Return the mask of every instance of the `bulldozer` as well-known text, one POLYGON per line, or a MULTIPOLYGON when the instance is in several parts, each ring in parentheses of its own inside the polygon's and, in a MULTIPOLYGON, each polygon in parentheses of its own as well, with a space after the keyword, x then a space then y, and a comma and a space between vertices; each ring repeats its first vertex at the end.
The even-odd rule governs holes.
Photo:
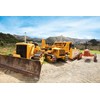
POLYGON ((72 60, 76 59, 77 57, 78 60, 82 58, 82 54, 81 54, 80 50, 75 48, 73 43, 70 41, 66 42, 65 40, 65 42, 61 41, 62 42, 55 42, 52 46, 52 47, 56 47, 64 49, 66 54, 67 54, 69 59, 72 60))
POLYGON ((43 51, 45 56, 45 60, 48 62, 53 63, 57 62, 58 59, 62 59, 65 63, 67 61, 68 57, 66 54, 65 50, 63 48, 55 47, 54 47, 51 45, 46 44, 46 41, 43 39, 42 38, 41 48, 43 51))
POLYGON ((56 42, 52 45, 50 45, 46 44, 45 40, 43 38, 42 42, 42 46, 41 44, 43 50, 44 48, 45 50, 49 49, 54 50, 51 52, 54 53, 54 56, 55 54, 58 59, 60 56, 59 57, 57 56, 60 55, 60 52, 58 52, 58 53, 57 55, 57 49, 59 51, 59 49, 62 53, 63 51, 63 57, 60 58, 65 59, 65 61, 69 58, 71 60, 73 60, 77 58, 79 61, 82 57, 82 55, 79 49, 76 49, 71 41, 67 42, 66 41, 64 42, 62 41, 56 42), (54 52, 53 52, 53 51, 54 51, 54 52), (56 52, 55 52, 55 51, 56 51, 56 52))
POLYGON ((16 43, 15 47, 16 46, 15 52, 14 50, 13 54, 9 55, 0 55, 0 67, 6 68, 10 70, 14 70, 13 71, 21 73, 25 75, 33 77, 35 79, 39 80, 41 69, 44 59, 44 55, 37 43, 33 43, 19 42, 21 43, 16 43))

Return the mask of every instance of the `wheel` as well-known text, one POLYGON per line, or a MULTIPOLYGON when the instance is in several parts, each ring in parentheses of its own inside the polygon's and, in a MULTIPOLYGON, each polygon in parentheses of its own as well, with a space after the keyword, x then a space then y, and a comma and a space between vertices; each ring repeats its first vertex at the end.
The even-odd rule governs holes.
POLYGON ((68 60, 68 55, 65 55, 64 63, 65 62, 69 61, 68 60))
POLYGON ((94 59, 94 62, 97 62, 97 55, 95 53, 94 57, 93 61, 94 59))
POLYGON ((52 55, 52 62, 55 63, 57 62, 57 60, 56 56, 52 55))
POLYGON ((47 54, 45 57, 46 61, 50 63, 55 63, 57 60, 55 56, 51 54, 47 54))
POLYGON ((77 58, 77 60, 83 59, 82 58, 82 53, 80 53, 77 58))

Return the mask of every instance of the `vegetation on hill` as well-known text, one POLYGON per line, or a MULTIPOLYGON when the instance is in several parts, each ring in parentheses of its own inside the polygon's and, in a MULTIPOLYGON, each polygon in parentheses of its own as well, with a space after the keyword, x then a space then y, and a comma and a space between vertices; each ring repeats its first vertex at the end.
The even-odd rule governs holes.
POLYGON ((100 41, 94 40, 96 39, 92 39, 87 42, 82 44, 76 44, 76 47, 82 50, 86 49, 95 50, 99 50, 100 52, 100 41))
POLYGON ((9 34, 5 34, 1 32, 0 33, 0 45, 3 46, 4 44, 11 43, 15 43, 19 41, 19 40, 14 37, 13 35, 9 34))
POLYGON ((89 43, 93 46, 95 46, 100 45, 100 41, 97 41, 96 39, 92 39, 89 41, 87 42, 89 43))
MULTIPOLYGON (((75 45, 76 47, 82 50, 86 48, 90 49, 91 50, 100 50, 100 40, 93 39, 89 40, 91 39, 80 39, 72 38, 61 36, 57 36, 55 37, 49 37, 46 39, 46 43, 54 43, 56 41, 72 41, 75 45)), ((5 34, 1 32, 0 33, 0 46, 3 46, 7 44, 13 44, 11 43, 15 44, 16 42, 20 42, 24 41, 24 36, 14 35, 9 34, 5 34)), ((42 38, 32 38, 27 36, 26 39, 27 37, 27 41, 31 41, 41 43, 42 38)))

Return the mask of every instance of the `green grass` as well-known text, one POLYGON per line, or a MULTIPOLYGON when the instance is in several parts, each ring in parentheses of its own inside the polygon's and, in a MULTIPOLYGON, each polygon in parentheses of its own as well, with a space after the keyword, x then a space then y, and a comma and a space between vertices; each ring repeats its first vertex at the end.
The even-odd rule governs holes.
POLYGON ((15 50, 15 46, 11 46, 13 45, 10 46, 0 47, 0 54, 6 55, 13 54, 14 50, 15 50))
MULTIPOLYGON (((0 45, 0 54, 6 55, 13 54, 13 53, 15 50, 15 46, 12 45, 10 46, 1 47, 0 45)), ((43 64, 47 64, 49 62, 44 61, 43 64)))
MULTIPOLYGON (((97 53, 95 54, 100 54, 100 51, 95 50, 91 50, 89 51, 93 54, 97 53)), ((82 54, 84 51, 85 50, 81 50, 82 54)))

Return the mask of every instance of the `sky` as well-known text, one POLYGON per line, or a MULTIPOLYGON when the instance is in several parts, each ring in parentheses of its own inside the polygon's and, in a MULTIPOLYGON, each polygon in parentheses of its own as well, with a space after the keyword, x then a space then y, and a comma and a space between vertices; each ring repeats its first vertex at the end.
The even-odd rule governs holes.
POLYGON ((63 35, 64 36, 73 38, 88 39, 100 39, 100 17, 98 16, 0 16, 0 32, 13 34, 20 35, 24 35, 25 31, 27 35, 27 36, 31 37, 44 38, 50 37, 63 35))

